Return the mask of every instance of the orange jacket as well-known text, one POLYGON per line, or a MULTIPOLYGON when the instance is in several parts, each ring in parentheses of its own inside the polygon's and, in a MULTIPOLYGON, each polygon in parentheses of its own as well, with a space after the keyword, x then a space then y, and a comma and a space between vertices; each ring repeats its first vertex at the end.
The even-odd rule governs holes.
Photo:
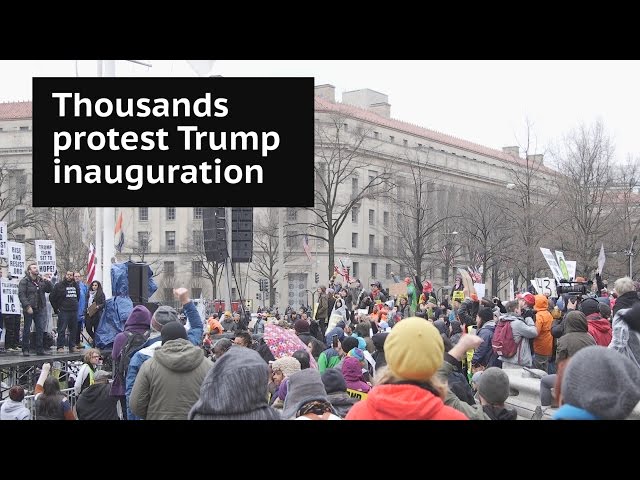
POLYGON ((553 318, 551 314, 548 310, 548 298, 544 295, 535 295, 535 306, 536 314, 535 323, 538 335, 534 340, 534 353, 546 356, 551 356, 553 352, 553 337, 551 334, 551 329, 553 318))

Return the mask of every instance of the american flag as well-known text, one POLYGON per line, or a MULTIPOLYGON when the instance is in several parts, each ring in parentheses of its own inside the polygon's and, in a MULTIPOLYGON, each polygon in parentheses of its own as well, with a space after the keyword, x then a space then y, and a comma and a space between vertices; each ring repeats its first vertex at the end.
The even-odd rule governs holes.
POLYGON ((338 266, 334 265, 334 272, 338 275, 342 276, 348 284, 350 282, 350 278, 347 270, 344 266, 341 270, 338 266))
POLYGON ((116 236, 116 240, 115 245, 119 253, 121 253, 125 242, 123 229, 122 225, 123 221, 122 212, 120 212, 115 227, 114 235, 116 236))
POLYGON ((88 256, 87 271, 87 279, 88 285, 92 283, 95 273, 95 249, 94 244, 90 243, 88 256))
POLYGON ((303 247, 306 254, 310 262, 312 262, 312 257, 310 251, 309 243, 308 242, 308 237, 306 233, 303 238, 303 247))

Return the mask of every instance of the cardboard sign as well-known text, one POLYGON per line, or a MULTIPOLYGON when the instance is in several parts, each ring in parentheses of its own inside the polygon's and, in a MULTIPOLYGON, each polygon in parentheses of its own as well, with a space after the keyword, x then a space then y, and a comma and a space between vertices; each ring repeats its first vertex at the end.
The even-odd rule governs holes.
POLYGON ((555 279, 558 281, 562 280, 562 272, 558 264, 557 265, 556 259, 549 249, 540 247, 540 249, 555 279))
POLYGON ((25 248, 24 244, 15 242, 7 242, 9 270, 9 275, 13 277, 22 278, 25 274, 26 267, 25 256, 25 248))
POLYGON ((460 290, 456 291, 454 291, 452 296, 452 300, 457 300, 461 302, 464 301, 464 292, 460 290))
POLYGON ((568 271, 570 278, 574 279, 575 281, 576 275, 576 266, 577 262, 575 261, 566 261, 566 263, 568 271))
POLYGON ((350 397, 355 398, 359 400, 363 400, 367 398, 368 394, 366 393, 351 389, 347 389, 347 393, 348 393, 350 397))
POLYGON ((56 271, 56 261, 55 242, 52 240, 36 240, 35 244, 36 260, 39 272, 42 275, 49 273, 53 276, 56 271))
POLYGON ((478 298, 480 299, 484 298, 486 292, 486 288, 485 284, 478 283, 474 283, 474 287, 476 291, 478 298))
POLYGON ((8 237, 7 226, 6 222, 0 222, 0 258, 8 258, 7 248, 8 250, 7 241, 8 237))
POLYGON ((566 280, 570 280, 571 278, 569 273, 564 255, 562 251, 558 251, 556 250, 555 252, 557 260, 557 262, 560 268, 563 277, 562 278, 566 280))
POLYGON ((3 315, 10 314, 14 314, 18 315, 22 313, 22 309, 18 294, 18 280, 10 280, 3 278, 0 281, 0 310, 3 315))
POLYGON ((511 301, 515 299, 514 282, 513 278, 511 278, 509 284, 509 300, 511 301))
POLYGON ((547 277, 542 278, 534 278, 531 282, 537 294, 545 295, 551 297, 557 297, 556 289, 556 285, 555 280, 547 277))
POLYGON ((395 283, 390 285, 389 288, 389 294, 392 296, 396 297, 399 295, 407 295, 407 285, 403 282, 399 283, 395 283))

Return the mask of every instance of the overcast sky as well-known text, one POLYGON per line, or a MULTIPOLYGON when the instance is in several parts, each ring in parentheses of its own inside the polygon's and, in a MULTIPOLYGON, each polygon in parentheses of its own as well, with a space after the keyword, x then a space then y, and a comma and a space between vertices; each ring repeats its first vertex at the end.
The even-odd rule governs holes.
MULTIPOLYGON (((640 156, 637 113, 640 109, 640 61, 338 61, 240 61, 218 60, 210 73, 225 76, 313 76, 317 85, 329 83, 335 86, 338 101, 344 91, 367 88, 388 94, 392 117, 498 149, 511 145, 524 145, 525 124, 527 117, 532 123, 537 139, 537 153, 544 153, 550 144, 581 123, 590 124, 598 119, 602 120, 616 147, 616 160, 623 160, 629 155, 640 156)), ((31 100, 31 76, 76 76, 76 61, 0 61, 0 101, 31 100)), ((197 76, 184 60, 151 61, 153 68, 117 61, 116 76, 197 76)), ((78 69, 79 76, 96 76, 96 61, 79 61, 78 69)))

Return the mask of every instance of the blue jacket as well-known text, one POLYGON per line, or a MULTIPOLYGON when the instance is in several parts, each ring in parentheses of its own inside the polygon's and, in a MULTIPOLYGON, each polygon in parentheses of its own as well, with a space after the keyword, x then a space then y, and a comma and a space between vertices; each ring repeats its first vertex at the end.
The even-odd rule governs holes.
MULTIPOLYGON (((147 359, 151 358, 153 349, 160 346, 155 344, 161 341, 161 336, 156 336, 148 340, 132 357, 129 364, 126 375, 126 392, 125 390, 127 409, 127 420, 141 420, 141 417, 134 415, 130 408, 129 403, 130 396, 139 370, 142 365, 147 359), (153 346, 155 348, 148 348, 153 346)), ((196 346, 202 345, 203 329, 203 322, 193 302, 190 302, 184 305, 183 310, 189 322, 190 326, 188 333, 188 338, 190 342, 196 346)))
POLYGON ((573 406, 569 404, 564 404, 556 411, 552 418, 555 420, 598 420, 599 418, 587 411, 583 409, 573 406))
POLYGON ((484 340, 474 352, 472 360, 472 365, 480 364, 487 368, 492 367, 501 367, 501 363, 498 359, 498 355, 493 352, 492 343, 492 339, 495 331, 496 323, 492 320, 483 325, 476 334, 484 340))
POLYGON ((78 309, 77 313, 78 319, 78 323, 83 322, 85 318, 85 314, 87 307, 88 287, 83 281, 78 284, 80 293, 78 300, 78 309))

